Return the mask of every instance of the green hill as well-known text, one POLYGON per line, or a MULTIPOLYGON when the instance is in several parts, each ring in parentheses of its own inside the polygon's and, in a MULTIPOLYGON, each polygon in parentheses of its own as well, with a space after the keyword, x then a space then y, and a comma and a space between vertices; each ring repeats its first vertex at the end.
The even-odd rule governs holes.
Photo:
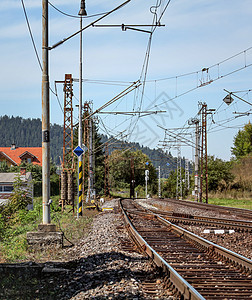
MULTIPOLYGON (((21 117, 10 117, 5 115, 0 117, 0 146, 7 147, 14 143, 20 147, 40 147, 42 139, 42 124, 40 119, 24 119, 21 117)), ((172 155, 161 150, 152 149, 142 146, 138 143, 132 142, 129 143, 114 139, 112 144, 109 149, 110 153, 119 147, 124 149, 129 148, 140 150, 145 154, 149 156, 155 168, 161 167, 161 177, 168 177, 171 170, 175 170, 177 161, 172 155)), ((52 160, 58 165, 60 162, 59 156, 62 156, 63 138, 63 127, 56 124, 51 124, 51 140, 50 144, 52 160)), ((105 135, 100 135, 102 143, 106 142, 109 138, 105 135)), ((182 167, 184 167, 185 160, 182 158, 182 167)))
MULTIPOLYGON (((42 123, 39 118, 35 119, 24 119, 21 117, 9 117, 5 115, 0 117, 0 143, 1 147, 6 147, 11 146, 12 143, 15 143, 17 147, 41 147, 42 141, 42 123)), ((63 134, 63 127, 56 124, 51 124, 51 141, 50 145, 51 151, 51 156, 54 162, 59 163, 59 156, 62 156, 63 134)))

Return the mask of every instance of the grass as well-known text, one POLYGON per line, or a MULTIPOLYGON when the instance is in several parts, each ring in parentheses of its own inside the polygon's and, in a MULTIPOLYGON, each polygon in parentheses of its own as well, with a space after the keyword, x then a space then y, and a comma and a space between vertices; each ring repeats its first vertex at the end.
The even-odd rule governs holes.
MULTIPOLYGON (((9 262, 18 262, 30 260, 38 261, 55 260, 60 259, 62 254, 60 249, 49 249, 41 251, 32 251, 28 249, 26 235, 28 231, 37 231, 38 224, 42 224, 42 200, 40 196, 34 200, 34 209, 30 211, 22 210, 15 213, 13 217, 4 224, 4 230, 0 230, 0 263, 9 262)), ((68 207, 62 212, 58 204, 59 197, 53 197, 53 204, 51 208, 51 223, 56 224, 59 231, 63 231, 65 235, 70 242, 64 241, 65 246, 69 246, 73 243, 75 243, 87 233, 94 217, 97 213, 97 211, 89 210, 84 210, 83 216, 78 219, 76 217, 76 213, 71 212, 71 207, 68 207)))
POLYGON ((208 201, 209 204, 213 204, 216 205, 232 207, 239 208, 248 209, 252 209, 252 199, 235 199, 217 198, 209 198, 208 201))

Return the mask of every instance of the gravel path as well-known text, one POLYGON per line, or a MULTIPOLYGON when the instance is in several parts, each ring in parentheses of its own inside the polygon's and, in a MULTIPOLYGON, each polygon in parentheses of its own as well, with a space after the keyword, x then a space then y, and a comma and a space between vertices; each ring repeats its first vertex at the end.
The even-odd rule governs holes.
POLYGON ((121 240, 127 239, 127 234, 123 226, 123 221, 118 212, 117 204, 117 200, 112 200, 104 204, 105 207, 110 207, 115 210, 106 211, 98 215, 94 220, 92 228, 88 236, 82 240, 75 246, 66 251, 67 257, 71 256, 77 259, 77 264, 75 270, 66 275, 61 285, 56 285, 56 289, 59 288, 57 299, 148 299, 174 299, 168 295, 164 296, 162 290, 158 290, 154 295, 147 298, 144 292, 144 285, 146 281, 156 282, 162 285, 162 281, 155 269, 148 259, 142 255, 136 252, 127 252, 122 250, 122 245, 121 240))

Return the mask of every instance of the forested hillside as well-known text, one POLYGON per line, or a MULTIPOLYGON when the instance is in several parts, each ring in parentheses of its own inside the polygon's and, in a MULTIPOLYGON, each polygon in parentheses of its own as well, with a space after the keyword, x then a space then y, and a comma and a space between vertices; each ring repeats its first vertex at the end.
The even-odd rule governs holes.
MULTIPOLYGON (((40 147, 42 138, 41 128, 42 124, 40 119, 24 119, 21 117, 10 117, 5 115, 5 116, 0 117, 0 146, 7 147, 14 143, 20 147, 40 147)), ((138 143, 131 143, 123 142, 115 139, 109 150, 110 154, 114 150, 123 145, 123 148, 132 148, 134 150, 141 150, 145 154, 149 156, 155 168, 161 167, 161 177, 168 177, 170 171, 176 169, 176 158, 169 153, 166 153, 160 150, 151 149, 147 147, 142 146, 138 143)), ((59 156, 62 157, 63 137, 63 127, 56 124, 51 124, 51 157, 56 164, 60 164, 59 156)), ((107 142, 108 138, 106 135, 101 135, 101 143, 107 142)), ((184 167, 184 159, 182 159, 182 167, 184 167)))
MULTIPOLYGON (((5 115, 0 117, 0 147, 9 147, 13 143, 15 143, 17 147, 41 147, 42 135, 42 123, 39 118, 35 119, 24 119, 20 117, 9 117, 5 115)), ((63 134, 63 128, 56 124, 51 124, 51 156, 54 162, 59 163, 59 156, 62 156, 63 134)))

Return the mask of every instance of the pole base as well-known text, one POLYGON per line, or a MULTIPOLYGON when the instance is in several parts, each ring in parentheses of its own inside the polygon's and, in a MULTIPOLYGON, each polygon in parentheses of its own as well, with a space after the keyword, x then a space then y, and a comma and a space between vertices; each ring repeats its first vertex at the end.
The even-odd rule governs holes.
POLYGON ((54 224, 39 224, 38 227, 38 231, 36 232, 27 232, 27 241, 29 248, 38 249, 42 247, 45 248, 51 247, 56 248, 62 248, 63 246, 63 233, 61 232, 57 232, 56 229, 56 225, 54 224))

